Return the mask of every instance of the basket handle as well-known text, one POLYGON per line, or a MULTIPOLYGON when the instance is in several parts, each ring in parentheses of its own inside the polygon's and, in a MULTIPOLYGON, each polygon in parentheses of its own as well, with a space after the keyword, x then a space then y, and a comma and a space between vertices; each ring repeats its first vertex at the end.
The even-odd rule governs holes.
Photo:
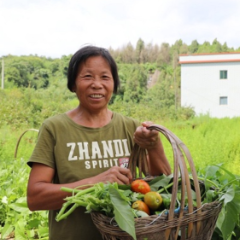
MULTIPOLYGON (((181 178, 181 194, 180 209, 179 213, 178 218, 182 218, 184 213, 185 197, 187 192, 188 204, 188 212, 193 213, 194 209, 193 205, 193 201, 191 191, 191 184, 187 167, 187 162, 189 166, 192 174, 192 176, 195 190, 196 194, 197 206, 197 212, 201 214, 201 197, 198 178, 192 158, 190 153, 188 149, 182 141, 175 135, 169 130, 163 126, 154 124, 146 128, 152 130, 156 130, 163 134, 171 144, 173 152, 174 163, 173 178, 173 185, 171 202, 170 207, 168 214, 168 220, 173 220, 174 216, 175 205, 177 200, 178 182, 179 175, 181 178)), ((136 166, 140 167, 139 168, 139 175, 142 179, 142 169, 148 176, 148 167, 146 161, 146 150, 135 144, 132 153, 130 157, 129 168, 133 174, 134 179, 136 175, 136 166)), ((190 222, 188 228, 188 236, 190 237, 192 233, 193 229, 193 223, 190 222)), ((167 238, 168 240, 172 229, 167 229, 165 233, 166 240, 167 238)), ((196 231, 199 232, 201 224, 202 223, 198 222, 196 231)), ((175 239, 177 239, 179 228, 178 228, 175 235, 175 239)))
MULTIPOLYGON (((174 160, 173 187, 171 203, 168 216, 169 220, 174 219, 174 212, 177 196, 178 185, 179 169, 182 180, 181 185, 181 197, 179 217, 180 219, 183 215, 185 200, 185 192, 187 192, 188 200, 188 212, 191 213, 194 211, 193 206, 193 201, 191 193, 191 185, 186 162, 188 163, 191 171, 196 195, 198 213, 201 213, 201 197, 198 179, 194 164, 190 153, 188 149, 182 141, 168 129, 160 125, 152 125, 147 128, 151 130, 156 130, 162 133, 168 140, 171 144, 173 151, 174 160)), ((188 235, 190 238, 193 228, 193 224, 189 222, 188 235)), ((166 230, 166 238, 167 240, 170 234, 170 230, 166 230)), ((197 222, 197 232, 199 231, 201 222, 197 222)), ((179 229, 177 229, 175 239, 177 239, 177 234, 179 229)))

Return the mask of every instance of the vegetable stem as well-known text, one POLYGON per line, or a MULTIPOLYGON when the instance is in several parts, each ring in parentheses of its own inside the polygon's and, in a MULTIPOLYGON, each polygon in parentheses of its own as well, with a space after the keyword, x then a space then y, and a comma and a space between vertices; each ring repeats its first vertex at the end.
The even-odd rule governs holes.
POLYGON ((230 181, 226 184, 222 186, 219 190, 220 193, 226 186, 227 186, 236 181, 239 181, 239 179, 234 179, 230 181))
MULTIPOLYGON (((157 191, 159 193, 164 192, 162 191, 167 191, 167 189, 171 187, 172 185, 173 187, 173 182, 171 183, 157 191)), ((181 178, 179 178, 178 181, 179 183, 181 180, 181 178)))
MULTIPOLYGON (((203 181, 206 181, 210 183, 216 187, 217 189, 219 186, 217 184, 210 180, 206 178, 199 177, 197 178, 203 181)), ((192 178, 191 177, 191 179, 192 179, 192 178)))
POLYGON ((75 203, 65 214, 64 212, 65 210, 68 205, 67 204, 64 206, 63 207, 57 216, 56 219, 57 222, 68 217, 78 206, 79 205, 75 203))
MULTIPOLYGON (((90 187, 85 189, 79 189, 73 188, 75 189, 64 187, 62 187, 61 190, 64 191, 72 193, 72 194, 76 193, 73 197, 77 197, 83 195, 87 193, 93 192, 95 189, 94 187, 90 187)), ((67 199, 71 198, 71 197, 67 197, 67 199)))

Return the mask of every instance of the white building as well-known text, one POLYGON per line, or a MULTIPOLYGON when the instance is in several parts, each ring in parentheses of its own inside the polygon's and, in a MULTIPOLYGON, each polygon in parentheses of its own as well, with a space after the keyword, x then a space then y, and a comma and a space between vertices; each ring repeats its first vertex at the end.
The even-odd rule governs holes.
POLYGON ((222 118, 225 117, 235 117, 240 116, 240 52, 236 53, 229 53, 207 54, 180 55, 179 62, 181 65, 181 106, 189 106, 193 107, 197 115, 204 114, 208 114, 212 117, 222 118))

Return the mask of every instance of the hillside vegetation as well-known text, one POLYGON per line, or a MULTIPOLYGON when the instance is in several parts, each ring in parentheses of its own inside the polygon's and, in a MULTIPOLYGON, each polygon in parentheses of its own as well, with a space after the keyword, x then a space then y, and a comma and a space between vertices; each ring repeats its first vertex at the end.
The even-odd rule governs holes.
MULTIPOLYGON (((231 52, 240 50, 228 47, 226 43, 222 45, 215 38, 212 43, 206 42, 199 44, 195 39, 189 46, 178 39, 171 47, 167 42, 159 45, 147 44, 140 38, 134 47, 130 43, 118 49, 108 49, 116 60, 118 65, 121 87, 119 93, 113 96, 109 107, 113 110, 142 121, 149 120, 167 126, 192 148, 193 154, 197 151, 196 157, 198 163, 203 161, 207 163, 212 162, 227 162, 231 159, 237 162, 239 158, 238 140, 236 133, 239 123, 238 119, 211 119, 207 116, 196 117, 193 106, 180 106, 181 88, 180 78, 181 74, 178 59, 179 54, 196 53, 231 52), (217 153, 212 153, 215 148, 217 153)), ((66 77, 69 59, 71 55, 63 56, 59 59, 54 59, 37 56, 9 56, 3 56, 4 62, 5 89, 0 91, 1 106, 0 111, 1 144, 0 155, 1 159, 10 159, 13 155, 13 145, 21 133, 27 129, 39 129, 43 120, 53 115, 67 111, 77 106, 78 102, 74 94, 69 91, 66 86, 66 77), (13 142, 5 144, 9 141, 13 142)), ((35 135, 34 131, 27 141, 34 144, 35 135)), ((29 154, 31 147, 27 146, 24 151, 29 154)), ((27 132, 26 136, 31 135, 27 132)))
MULTIPOLYGON (((165 42, 160 46, 144 43, 140 38, 134 48, 130 43, 118 49, 109 49, 118 64, 121 87, 119 93, 113 96, 109 108, 124 115, 143 121, 150 120, 157 124, 165 126, 181 139, 189 149, 198 171, 202 171, 212 165, 220 165, 233 174, 239 174, 240 168, 240 137, 238 133, 240 128, 240 118, 225 118, 221 119, 211 118, 207 115, 195 116, 194 108, 190 106, 180 107, 180 101, 181 93, 180 68, 178 61, 179 54, 192 53, 227 52, 240 51, 240 49, 229 48, 225 42, 222 46, 216 39, 211 43, 207 42, 200 44, 195 40, 189 46, 179 40, 171 46, 165 42)), ((13 235, 17 239, 48 239, 47 212, 32 212, 28 210, 26 202, 26 188, 28 176, 30 170, 26 163, 35 145, 37 137, 37 132, 32 130, 38 130, 43 120, 49 117, 76 107, 78 103, 76 96, 66 88, 66 77, 68 62, 71 56, 63 56, 59 59, 53 59, 37 56, 15 56, 9 55, 4 57, 5 88, 0 90, 0 179, 0 233, 3 239, 13 235), (19 145, 16 144, 24 132, 19 145)), ((173 159, 171 146, 163 136, 161 136, 168 159, 173 167, 173 159)), ((214 239, 219 240, 223 239, 220 233, 216 231, 214 239)), ((239 232, 239 225, 230 239, 239 239, 234 234, 239 232)))

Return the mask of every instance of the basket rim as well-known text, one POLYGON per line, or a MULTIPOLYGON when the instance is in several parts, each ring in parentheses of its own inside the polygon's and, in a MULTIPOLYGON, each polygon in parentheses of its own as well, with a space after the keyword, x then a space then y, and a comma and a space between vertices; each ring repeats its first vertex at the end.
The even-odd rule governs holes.
MULTIPOLYGON (((222 203, 218 201, 214 201, 216 202, 207 203, 202 206, 203 210, 200 215, 197 210, 190 215, 186 212, 184 214, 180 219, 176 213, 174 218, 170 220, 164 215, 158 216, 160 215, 152 215, 147 217, 141 218, 135 218, 135 224, 136 236, 144 234, 150 234, 154 232, 168 231, 174 229, 181 227, 188 226, 190 222, 197 226, 199 222, 205 222, 210 225, 210 220, 215 223, 220 212, 222 208, 222 203)), ((129 234, 120 228, 116 223, 113 217, 109 217, 100 212, 92 211, 91 214, 92 219, 97 228, 102 232, 115 236, 129 236, 129 234)), ((212 231, 216 224, 212 224, 209 230, 212 231)), ((198 235, 202 234, 202 231, 193 233, 198 235)))

